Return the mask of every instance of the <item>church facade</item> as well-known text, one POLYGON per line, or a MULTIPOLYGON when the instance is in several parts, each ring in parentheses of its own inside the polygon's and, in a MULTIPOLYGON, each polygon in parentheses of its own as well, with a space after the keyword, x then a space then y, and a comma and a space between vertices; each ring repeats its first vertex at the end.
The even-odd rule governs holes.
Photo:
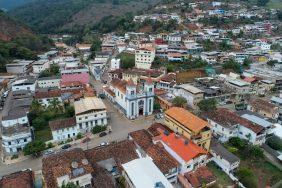
POLYGON ((116 105, 125 115, 128 119, 134 119, 139 117, 140 116, 147 116, 153 114, 154 96, 155 96, 154 91, 154 86, 152 81, 149 77, 149 79, 147 79, 145 83, 133 84, 135 83, 131 80, 127 81, 125 80, 115 79, 114 78, 108 86, 103 88, 104 93, 110 101, 116 105))

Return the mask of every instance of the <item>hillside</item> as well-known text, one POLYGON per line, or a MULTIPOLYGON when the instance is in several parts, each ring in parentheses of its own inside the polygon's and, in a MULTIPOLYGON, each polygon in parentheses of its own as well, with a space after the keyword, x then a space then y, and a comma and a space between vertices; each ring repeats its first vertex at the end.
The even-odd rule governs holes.
POLYGON ((32 28, 37 31, 41 33, 51 33, 63 31, 67 31, 71 32, 77 29, 76 27, 84 26, 91 27, 98 22, 103 18, 107 16, 120 16, 130 12, 134 13, 145 10, 161 1, 162 0, 59 0, 36 0, 36 1, 10 11, 9 14, 27 24, 32 28))
POLYGON ((9 41, 17 37, 27 35, 27 34, 32 35, 32 31, 29 28, 22 24, 12 19, 3 12, 0 12, 0 40, 7 41, 9 41))
POLYGON ((45 36, 41 36, 34 33, 31 29, 24 25, 11 18, 3 12, 0 11, 0 72, 5 72, 5 64, 10 62, 15 59, 33 59, 33 60, 37 59, 37 54, 41 53, 47 50, 49 50, 52 45, 52 41, 45 36))
POLYGON ((34 0, 0 0, 0 9, 10 10, 17 7, 24 5, 33 1, 36 1, 34 0))

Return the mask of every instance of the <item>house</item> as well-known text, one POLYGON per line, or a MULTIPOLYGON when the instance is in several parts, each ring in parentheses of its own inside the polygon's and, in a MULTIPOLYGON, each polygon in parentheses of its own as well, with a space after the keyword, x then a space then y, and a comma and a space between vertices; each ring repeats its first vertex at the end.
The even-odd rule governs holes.
POLYGON ((36 91, 35 94, 34 99, 40 102, 43 106, 47 107, 49 106, 51 101, 56 100, 60 103, 62 103, 61 92, 61 90, 48 90, 46 91, 40 90, 36 91))
POLYGON ((151 67, 152 62, 154 61, 155 55, 155 48, 151 47, 142 47, 144 48, 140 48, 135 51, 135 64, 136 68, 145 69, 150 69, 151 67))
POLYGON ((275 128, 274 123, 268 120, 262 116, 256 113, 246 110, 241 110, 236 113, 239 115, 243 118, 248 120, 255 124, 259 125, 265 128, 265 129, 267 136, 272 134, 275 128))
POLYGON ((36 82, 37 82, 35 78, 30 76, 26 76, 28 77, 20 77, 11 84, 12 86, 12 91, 27 90, 33 92, 35 92, 36 82))
POLYGON ((169 188, 174 188, 171 184, 165 177, 152 161, 150 158, 139 158, 141 159, 136 159, 127 163, 123 164, 122 163, 123 170, 124 168, 123 175, 124 176, 127 186, 127 187, 132 188, 145 188, 143 187, 150 188, 162 187, 169 188))
POLYGON ((84 65, 83 65, 77 64, 79 65, 73 65, 75 66, 70 65, 66 65, 66 67, 62 70, 61 71, 61 81, 62 83, 78 81, 84 84, 88 84, 89 82, 89 72, 88 68, 84 65))
POLYGON ((160 131, 160 135, 154 137, 153 141, 156 145, 156 143, 161 143, 164 147, 167 152, 180 164, 179 171, 182 174, 192 171, 196 169, 201 166, 205 165, 207 161, 207 156, 208 152, 196 144, 191 140, 181 136, 180 135, 176 133, 172 133, 165 131, 160 131))
POLYGON ((184 188, 200 188, 212 186, 216 181, 216 177, 206 166, 202 166, 192 172, 188 172, 183 175, 181 174, 178 175, 179 182, 182 186, 184 188))
POLYGON ((63 151, 54 155, 50 155, 43 157, 42 162, 42 167, 43 181, 44 187, 49 188, 60 188, 63 184, 72 183, 80 187, 92 187, 92 183, 93 179, 92 174, 94 170, 85 155, 84 150, 76 148, 68 151, 63 151))
POLYGON ((31 66, 31 64, 35 61, 29 60, 14 60, 13 63, 10 63, 6 64, 6 67, 7 73, 14 74, 24 74, 28 72, 31 66))
POLYGON ((76 47, 79 51, 84 52, 90 52, 91 50, 91 46, 93 45, 89 44, 76 44, 76 47))
POLYGON ((271 102, 276 105, 279 106, 279 110, 278 123, 282 123, 282 94, 280 94, 280 97, 276 97, 274 96, 271 98, 271 102))
POLYGON ((181 85, 176 85, 173 92, 175 96, 179 96, 185 98, 187 101, 188 106, 189 106, 195 109, 196 107, 197 109, 197 105, 202 99, 203 101, 204 96, 204 92, 200 89, 189 84, 183 84, 181 85))
POLYGON ((278 106, 267 101, 259 98, 254 98, 253 100, 252 98, 248 104, 247 109, 253 112, 255 112, 265 117, 272 119, 277 120, 279 116, 279 110, 278 106))
POLYGON ((210 146, 211 136, 211 131, 208 122, 207 122, 188 111, 182 108, 176 107, 172 107, 165 112, 165 123, 167 127, 168 127, 175 132, 182 135, 192 141, 199 146, 207 150, 209 150, 210 146))
POLYGON ((107 125, 107 114, 106 107, 102 100, 100 98, 92 97, 87 97, 85 98, 74 102, 75 114, 76 121, 78 128, 79 132, 84 133, 90 132, 92 128, 96 126, 96 125, 105 126, 107 125))
POLYGON ((115 59, 115 58, 111 60, 110 69, 113 70, 120 69, 120 59, 115 59))
POLYGON ((182 40, 182 36, 179 34, 172 34, 168 36, 168 43, 171 44, 180 44, 182 40))
POLYGON ((37 86, 40 88, 52 88, 54 87, 59 88, 60 86, 61 78, 59 77, 40 77, 42 78, 38 78, 37 82, 37 86))
POLYGON ((20 171, 7 175, 3 176, 0 180, 0 187, 3 188, 18 188, 16 187, 25 188, 34 188, 35 186, 35 180, 34 173, 32 170, 28 169, 20 171))
POLYGON ((225 108, 218 108, 216 111, 210 112, 206 114, 206 117, 211 126, 212 132, 220 141, 224 142, 228 141, 231 137, 238 137, 242 139, 248 140, 251 143, 255 145, 260 145, 265 142, 266 132, 265 133, 265 128, 257 124, 255 124, 241 117, 235 113, 225 108))
POLYGON ((59 119, 57 120, 49 121, 49 126, 51 130, 53 139, 53 141, 63 141, 73 137, 77 136, 78 132, 77 123, 76 125, 76 120, 73 116, 72 118, 59 119))
POLYGON ((156 88, 161 89, 167 90, 168 91, 173 92, 173 88, 176 84, 176 74, 174 73, 170 73, 166 74, 160 78, 162 79, 159 80, 159 82, 157 82, 156 88))
POLYGON ((110 81, 112 81, 114 79, 122 79, 122 74, 124 70, 122 69, 114 69, 116 70, 112 70, 108 71, 109 82, 110 81))
POLYGON ((215 141, 216 142, 212 142, 210 152, 211 153, 213 157, 212 159, 225 173, 229 174, 233 174, 234 171, 238 168, 240 163, 240 159, 235 155, 229 151, 219 143, 215 141))
POLYGON ((32 63, 32 65, 33 73, 35 74, 39 74, 43 71, 49 68, 50 68, 50 62, 47 60, 39 60, 32 63))
POLYGON ((128 81, 124 80, 114 79, 110 82, 109 86, 103 88, 103 91, 108 99, 113 103, 125 114, 128 119, 134 119, 138 117, 141 115, 147 116, 152 114, 153 112, 154 96, 154 87, 151 78, 148 78, 144 84, 137 84, 139 85, 134 84, 132 78, 128 81))
POLYGON ((134 141, 135 144, 142 157, 151 157, 154 163, 171 183, 176 182, 179 168, 179 164, 164 148, 164 147, 158 144, 154 144, 153 142, 153 138, 154 134, 151 132, 154 131, 154 133, 159 134, 159 133, 156 128, 160 124, 153 124, 148 130, 144 130, 144 129, 136 131, 129 133, 129 139, 134 141))
POLYGON ((31 127, 30 127, 26 111, 20 108, 15 108, 15 110, 9 111, 8 115, 3 117, 2 118, 2 132, 1 130, 2 136, 2 146, 5 153, 9 155, 17 154, 18 152, 22 151, 26 144, 27 144, 32 141, 31 127))

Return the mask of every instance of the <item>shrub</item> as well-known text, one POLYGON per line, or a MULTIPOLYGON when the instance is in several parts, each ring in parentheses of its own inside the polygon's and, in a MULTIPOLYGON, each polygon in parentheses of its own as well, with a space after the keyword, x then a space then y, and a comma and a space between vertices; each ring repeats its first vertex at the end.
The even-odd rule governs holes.
POLYGON ((54 146, 55 145, 51 142, 50 141, 47 145, 48 150, 49 148, 53 148, 54 146))
POLYGON ((267 139, 266 144, 270 147, 275 150, 280 150, 281 152, 282 148, 282 139, 280 139, 280 138, 276 136, 272 136, 271 138, 267 139))
POLYGON ((83 137, 81 133, 78 133, 76 137, 76 139, 81 139, 83 137))
POLYGON ((106 126, 100 125, 96 125, 94 128, 93 126, 92 133, 95 134, 105 131, 107 128, 106 126))
POLYGON ((35 141, 37 140, 34 141, 29 143, 25 146, 23 150, 25 156, 26 155, 33 155, 38 156, 41 152, 42 151, 46 149, 46 144, 42 141, 35 141))
POLYGON ((65 142, 66 143, 72 142, 74 140, 72 138, 68 138, 65 142))
POLYGON ((232 146, 237 148, 238 149, 243 149, 245 148, 247 144, 246 141, 243 140, 238 137, 233 137, 229 139, 228 143, 232 146))

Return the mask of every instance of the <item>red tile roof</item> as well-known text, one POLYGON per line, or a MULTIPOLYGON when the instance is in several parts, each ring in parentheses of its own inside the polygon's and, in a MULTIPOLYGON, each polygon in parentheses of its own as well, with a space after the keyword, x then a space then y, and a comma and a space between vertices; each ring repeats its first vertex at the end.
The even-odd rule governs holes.
POLYGON ((73 149, 68 151, 65 151, 52 155, 47 156, 42 159, 42 171, 44 178, 46 186, 46 188, 57 188, 57 178, 63 176, 63 175, 67 175, 71 178, 75 178, 86 174, 92 174, 94 171, 90 163, 85 163, 84 160, 87 160, 85 154, 83 150, 78 148, 73 149), (80 173, 80 174, 76 176, 75 177, 73 172, 74 168, 72 165, 73 162, 76 162, 77 166, 77 168, 84 168, 83 173, 80 173))
POLYGON ((206 185, 217 182, 216 181, 216 178, 210 170, 205 166, 201 166, 203 167, 199 167, 196 171, 192 172, 185 173, 184 175, 185 177, 188 181, 194 188, 198 188, 202 187, 204 181, 205 185, 206 185))
POLYGON ((154 140, 159 141, 157 140, 161 141, 169 147, 179 156, 184 160, 187 162, 201 155, 205 155, 209 153, 197 145, 192 142, 192 141, 180 136, 175 134, 176 133, 171 133, 167 135, 162 132, 161 131, 161 135, 154 138, 154 140))
POLYGON ((255 124, 241 117, 234 112, 231 111, 225 108, 218 108, 216 111, 210 112, 206 114, 207 117, 212 120, 221 125, 225 127, 228 127, 233 126, 239 124, 249 129, 258 134, 259 133, 263 131, 264 129, 262 126, 255 124))
POLYGON ((34 183, 34 175, 33 171, 27 170, 23 171, 20 171, 9 175, 3 176, 1 180, 0 181, 0 187, 3 188, 32 188, 35 186, 34 183))
POLYGON ((265 111, 270 113, 275 112, 273 113, 277 112, 278 114, 278 107, 275 105, 265 100, 258 98, 253 98, 255 99, 251 99, 249 103, 253 108, 265 111))
POLYGON ((51 91, 47 91, 43 92, 45 91, 40 91, 36 92, 34 98, 37 99, 51 98, 60 97, 61 95, 61 91, 59 90, 49 90, 51 91))
POLYGON ((143 129, 143 130, 134 131, 129 134, 133 139, 135 143, 153 159, 153 161, 160 170, 165 174, 169 173, 170 170, 179 166, 179 163, 165 150, 163 145, 160 143, 154 144, 152 141, 153 137, 148 131, 143 129))
POLYGON ((76 121, 75 117, 71 117, 73 118, 58 119, 58 120, 49 121, 49 126, 52 131, 60 130, 60 129, 72 127, 76 125, 76 121))

